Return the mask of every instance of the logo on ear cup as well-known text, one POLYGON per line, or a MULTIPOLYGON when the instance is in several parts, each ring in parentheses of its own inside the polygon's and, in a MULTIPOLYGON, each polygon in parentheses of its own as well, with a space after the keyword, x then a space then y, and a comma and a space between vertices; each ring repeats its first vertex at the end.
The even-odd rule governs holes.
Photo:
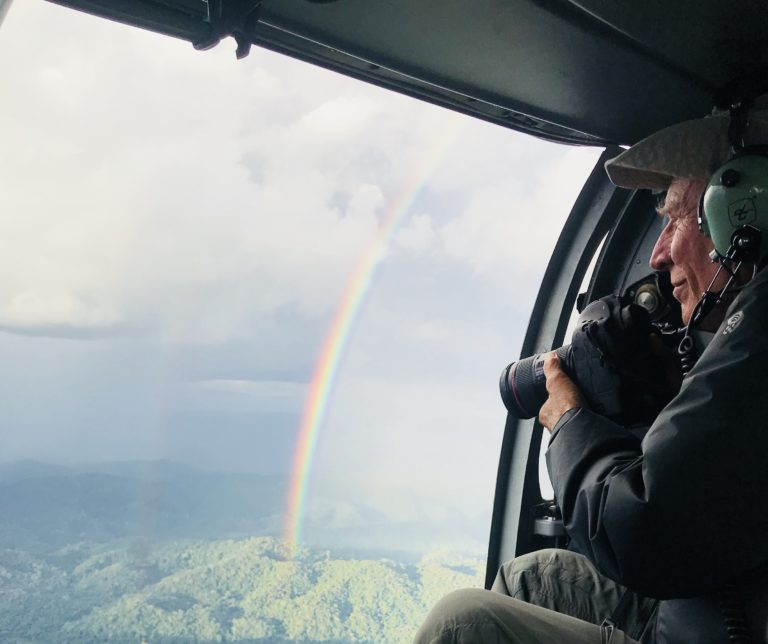
POLYGON ((732 226, 736 227, 747 224, 753 223, 757 217, 757 210, 755 204, 756 196, 746 198, 736 201, 729 204, 729 216, 732 226))

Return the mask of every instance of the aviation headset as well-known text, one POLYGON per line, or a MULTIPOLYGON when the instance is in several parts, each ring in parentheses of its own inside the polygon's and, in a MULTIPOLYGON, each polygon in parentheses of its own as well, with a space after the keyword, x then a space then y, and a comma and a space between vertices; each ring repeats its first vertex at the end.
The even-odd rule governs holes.
POLYGON ((732 260, 756 265, 768 255, 768 145, 745 146, 743 136, 748 120, 748 110, 752 101, 745 101, 731 107, 729 135, 733 153, 729 159, 712 174, 699 205, 698 220, 700 230, 712 240, 715 250, 712 260, 732 260))
POLYGON ((752 100, 744 100, 731 103, 728 134, 732 152, 731 157, 712 174, 699 203, 698 222, 700 231, 712 240, 714 249, 709 256, 720 265, 693 310, 678 349, 683 373, 687 375, 696 360, 696 349, 692 331, 735 285, 739 269, 745 264, 751 264, 753 277, 759 265, 768 255, 768 145, 744 146, 744 136, 752 100), (728 275, 727 283, 718 291, 714 291, 713 287, 723 269, 728 275))

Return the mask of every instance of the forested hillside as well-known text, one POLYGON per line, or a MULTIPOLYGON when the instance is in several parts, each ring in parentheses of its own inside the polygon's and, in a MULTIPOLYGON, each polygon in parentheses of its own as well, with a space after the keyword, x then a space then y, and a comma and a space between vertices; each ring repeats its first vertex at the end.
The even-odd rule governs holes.
POLYGON ((101 642, 163 644, 230 642, 408 642, 429 607, 453 588, 482 585, 483 559, 478 555, 440 549, 420 558, 387 556, 375 552, 305 548, 293 559, 279 536, 285 481, 268 477, 209 474, 167 463, 113 464, 84 470, 27 463, 0 467, 0 643, 93 644, 101 642))
POLYGON ((482 585, 483 562, 439 552, 413 565, 386 560, 334 559, 328 553, 305 551, 292 561, 280 541, 267 537, 235 541, 175 542, 158 545, 139 542, 93 546, 85 544, 71 545, 44 557, 6 548, 0 555, 0 641, 18 643, 39 642, 64 644, 105 642, 166 644, 185 642, 408 642, 429 606, 452 588, 482 585))

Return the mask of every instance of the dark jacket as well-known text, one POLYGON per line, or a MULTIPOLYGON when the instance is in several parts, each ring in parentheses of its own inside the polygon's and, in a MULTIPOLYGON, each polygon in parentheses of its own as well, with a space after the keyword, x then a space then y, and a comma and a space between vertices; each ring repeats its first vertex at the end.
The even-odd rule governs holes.
POLYGON ((664 408, 642 441, 622 427, 585 409, 566 415, 556 427, 547 454, 547 464, 567 530, 578 549, 589 557, 602 573, 641 594, 661 599, 656 630, 656 642, 667 644, 722 644, 728 641, 716 593, 731 581, 745 594, 750 624, 756 642, 767 642, 768 580, 768 411, 768 270, 762 270, 734 300, 722 325, 682 385, 679 394, 664 408))

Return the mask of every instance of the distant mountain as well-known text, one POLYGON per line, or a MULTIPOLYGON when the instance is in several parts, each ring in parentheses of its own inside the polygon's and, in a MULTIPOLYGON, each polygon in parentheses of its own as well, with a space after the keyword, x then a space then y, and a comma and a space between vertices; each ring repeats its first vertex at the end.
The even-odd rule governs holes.
POLYGON ((281 541, 266 537, 243 540, 200 543, 177 542, 154 545, 144 540, 131 540, 104 545, 82 544, 66 547, 44 558, 15 550, 0 551, 0 641, 9 643, 94 644, 98 642, 164 644, 234 642, 242 644, 257 642, 389 643, 408 642, 431 605, 453 588, 482 585, 483 561, 453 553, 435 553, 411 566, 387 560, 332 558, 328 552, 304 550, 292 561, 281 541))
POLYGON ((65 467, 28 461, 0 465, 0 641, 4 644, 142 644, 323 642, 327 644, 354 642, 408 642, 430 606, 453 588, 482 585, 484 557, 441 549, 423 557, 424 547, 436 533, 446 544, 467 525, 454 516, 451 526, 399 523, 372 508, 345 502, 323 500, 305 520, 304 530, 313 534, 315 543, 333 544, 333 552, 320 548, 304 549, 292 560, 280 538, 288 481, 280 477, 206 472, 166 461, 114 463, 65 467))
POLYGON ((90 543, 140 536, 155 539, 206 539, 239 538, 254 535, 277 535, 282 528, 282 518, 288 482, 282 477, 204 472, 173 463, 159 461, 148 463, 119 463, 72 467, 54 466, 31 462, 0 465, 0 548, 12 548, 35 552, 44 552, 82 541, 90 543))
POLYGON ((19 480, 27 478, 31 478, 55 476, 64 476, 69 475, 75 472, 72 468, 65 466, 45 463, 29 460, 17 461, 4 463, 0 462, 0 482, 8 480, 19 480))
MULTIPOLYGON (((104 543, 136 536, 154 540, 200 540, 239 539, 255 536, 280 536, 283 531, 289 481, 286 477, 204 471, 172 461, 96 463, 66 466, 27 461, 0 464, 0 547, 42 554, 76 543, 104 543)), ((469 517, 450 510, 436 513, 441 519, 411 518, 405 521, 384 513, 377 508, 341 499, 314 496, 303 517, 304 543, 317 548, 328 548, 362 557, 388 557, 412 564, 427 550, 449 544, 455 548, 483 550, 487 535, 488 516, 469 517)))

